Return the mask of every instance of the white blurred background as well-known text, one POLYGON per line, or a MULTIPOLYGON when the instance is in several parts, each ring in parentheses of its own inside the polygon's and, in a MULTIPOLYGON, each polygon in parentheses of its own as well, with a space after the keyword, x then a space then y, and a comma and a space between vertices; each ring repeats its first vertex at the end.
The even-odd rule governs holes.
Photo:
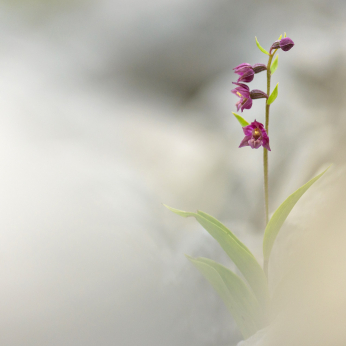
MULTIPOLYGON (((223 302, 183 255, 204 256, 231 265, 216 242, 193 220, 180 218, 164 208, 161 203, 189 211, 200 209, 213 215, 230 227, 260 259, 263 228, 262 151, 238 147, 243 135, 232 114, 237 98, 229 92, 237 78, 231 69, 241 63, 266 63, 266 56, 256 48, 254 35, 266 49, 284 32, 296 42, 292 51, 279 53, 279 67, 272 80, 273 86, 279 81, 279 97, 271 108, 270 139, 270 210, 274 210, 285 197, 313 176, 323 163, 343 164, 345 153, 346 2, 341 0, 240 1, 232 0, 151 0, 73 0, 67 1, 1 0, 0 5, 0 226, 0 344, 6 346, 97 346, 170 346, 235 345, 241 338, 223 302)), ((242 114, 249 121, 264 121, 264 100, 256 100, 252 109, 242 114)), ((250 87, 265 90, 265 77, 264 73, 256 76, 250 87)))

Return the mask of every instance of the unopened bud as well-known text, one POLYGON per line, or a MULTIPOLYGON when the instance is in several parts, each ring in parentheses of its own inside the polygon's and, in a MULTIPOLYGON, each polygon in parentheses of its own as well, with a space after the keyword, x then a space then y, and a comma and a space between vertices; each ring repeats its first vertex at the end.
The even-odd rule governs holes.
POLYGON ((267 68, 265 64, 256 64, 252 66, 252 68, 255 74, 263 71, 267 70, 267 68))
POLYGON ((279 49, 280 47, 280 41, 275 41, 272 45, 270 49, 270 51, 274 49, 279 49))
POLYGON ((270 49, 270 54, 273 49, 277 49, 281 48, 283 51, 287 51, 291 49, 294 45, 294 41, 287 37, 285 38, 284 38, 279 41, 275 41, 272 45, 270 49))
POLYGON ((290 38, 286 37, 287 38, 283 38, 280 42, 280 47, 283 51, 287 51, 291 49, 294 45, 294 43, 290 38))
POLYGON ((268 99, 268 95, 264 92, 260 90, 256 89, 253 89, 250 93, 250 95, 251 99, 255 99, 264 98, 268 99))

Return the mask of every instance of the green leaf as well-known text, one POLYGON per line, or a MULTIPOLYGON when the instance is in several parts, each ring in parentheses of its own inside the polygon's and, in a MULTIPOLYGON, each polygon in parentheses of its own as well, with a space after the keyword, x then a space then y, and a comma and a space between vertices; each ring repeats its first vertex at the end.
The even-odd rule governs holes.
POLYGON ((197 210, 197 214, 209 221, 209 222, 214 224, 222 230, 225 232, 223 233, 229 234, 229 236, 233 238, 235 242, 252 256, 253 256, 251 252, 246 246, 246 245, 241 242, 228 228, 215 218, 208 214, 204 212, 199 210, 198 212, 197 210))
POLYGON ((163 204, 165 207, 176 214, 177 214, 183 217, 189 217, 193 216, 193 217, 197 214, 192 212, 187 212, 176 209, 168 206, 164 204, 163 204))
POLYGON ((259 43, 257 39, 257 37, 255 37, 257 46, 262 52, 268 55, 270 54, 259 44, 259 43))
POLYGON ((282 33, 278 39, 278 41, 280 41, 282 37, 282 33))
POLYGON ((271 74, 273 74, 276 70, 278 66, 278 56, 277 54, 274 60, 271 65, 270 70, 271 70, 271 74))
POLYGON ((267 101, 268 106, 269 105, 273 103, 277 97, 278 95, 278 84, 279 84, 278 82, 270 96, 269 97, 267 101))
POLYGON ((249 289, 241 278, 222 265, 207 258, 193 258, 187 255, 187 258, 191 261, 210 283, 220 296, 235 320, 245 340, 264 327, 266 322, 259 305, 253 294, 249 289))
POLYGON ((191 213, 182 211, 166 206, 170 210, 175 213, 184 217, 192 216, 209 232, 212 237, 217 240, 223 249, 236 265, 247 281, 252 289, 262 308, 266 310, 269 303, 269 292, 266 277, 261 267, 251 252, 231 231, 220 222, 211 216, 201 211, 197 213, 191 213))
POLYGON ((284 32, 284 38, 286 38, 286 32, 284 32))
POLYGON ((242 117, 238 114, 234 112, 232 112, 232 113, 236 118, 242 127, 248 126, 250 123, 248 122, 242 117))
POLYGON ((272 217, 268 223, 265 230, 263 242, 263 248, 264 260, 268 261, 270 256, 271 251, 275 240, 279 232, 282 225, 293 208, 300 198, 314 182, 318 180, 329 168, 329 166, 327 169, 301 187, 288 197, 279 207, 274 213, 272 217))

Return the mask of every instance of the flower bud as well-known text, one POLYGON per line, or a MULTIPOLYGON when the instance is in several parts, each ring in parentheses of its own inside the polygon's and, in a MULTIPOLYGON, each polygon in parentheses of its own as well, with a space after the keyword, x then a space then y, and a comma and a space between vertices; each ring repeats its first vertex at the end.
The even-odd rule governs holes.
POLYGON ((280 43, 280 47, 283 51, 287 51, 291 49, 294 45, 294 43, 290 38, 286 37, 286 38, 281 39, 280 43))
POLYGON ((255 74, 263 71, 267 70, 267 68, 265 64, 256 64, 252 66, 252 68, 255 74))
POLYGON ((275 41, 272 45, 270 49, 270 54, 273 49, 277 49, 281 48, 283 51, 287 51, 291 49, 294 45, 294 41, 287 37, 285 38, 284 38, 279 41, 275 41))
POLYGON ((250 95, 251 99, 255 99, 264 98, 268 99, 268 95, 264 92, 260 90, 256 89, 252 89, 254 90, 250 91, 250 95))
POLYGON ((280 47, 280 41, 275 41, 272 45, 270 49, 270 51, 274 49, 279 49, 280 47))

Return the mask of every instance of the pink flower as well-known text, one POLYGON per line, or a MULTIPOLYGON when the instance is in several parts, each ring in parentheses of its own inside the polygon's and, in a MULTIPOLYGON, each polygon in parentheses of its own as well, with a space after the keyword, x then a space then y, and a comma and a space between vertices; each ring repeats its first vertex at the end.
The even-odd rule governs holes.
POLYGON ((234 85, 235 83, 238 87, 230 91, 241 99, 236 103, 237 110, 238 112, 240 108, 243 113, 244 108, 245 109, 250 109, 252 106, 252 101, 253 99, 264 98, 268 98, 267 94, 260 90, 255 89, 251 91, 247 85, 240 83, 233 82, 234 85))
POLYGON ((266 65, 262 64, 256 64, 252 66, 247 63, 243 63, 233 68, 234 72, 240 76, 237 81, 238 82, 243 82, 247 83, 251 82, 254 78, 254 74, 266 70, 266 65))
POLYGON ((250 125, 243 127, 243 131, 245 135, 244 139, 240 143, 239 147, 249 146, 253 149, 256 149, 262 146, 268 150, 271 151, 269 144, 269 138, 264 127, 262 123, 258 122, 255 119, 255 121, 250 124, 250 125))
POLYGON ((250 90, 248 86, 244 84, 232 82, 235 84, 239 86, 237 87, 231 91, 234 94, 240 98, 240 99, 236 104, 237 110, 238 112, 240 108, 243 113, 244 108, 245 109, 250 109, 252 106, 252 100, 250 96, 250 90))

